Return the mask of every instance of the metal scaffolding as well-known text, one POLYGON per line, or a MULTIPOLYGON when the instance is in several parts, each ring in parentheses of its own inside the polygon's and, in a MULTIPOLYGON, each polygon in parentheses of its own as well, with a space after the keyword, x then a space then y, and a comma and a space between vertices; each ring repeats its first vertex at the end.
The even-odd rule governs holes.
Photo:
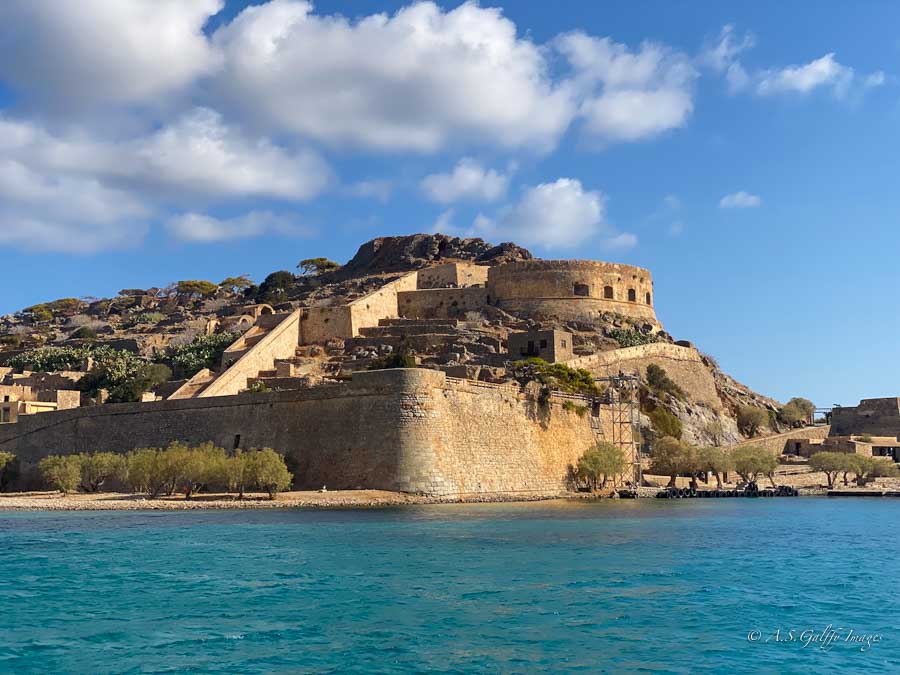
POLYGON ((639 409, 638 402, 640 382, 640 377, 635 374, 626 374, 620 371, 618 375, 595 378, 595 382, 607 385, 601 402, 610 406, 611 416, 612 443, 623 450, 626 456, 630 456, 633 467, 633 481, 636 486, 642 485, 642 471, 640 455, 636 441, 639 409))

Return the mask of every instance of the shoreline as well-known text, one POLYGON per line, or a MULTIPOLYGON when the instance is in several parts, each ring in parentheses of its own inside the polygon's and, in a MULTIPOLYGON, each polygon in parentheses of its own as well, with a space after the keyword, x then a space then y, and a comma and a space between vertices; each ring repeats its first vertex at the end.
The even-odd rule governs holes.
MULTIPOLYGON (((542 501, 607 501, 611 499, 610 493, 575 493, 571 492, 428 496, 379 490, 337 490, 328 492, 310 491, 283 492, 273 501, 264 495, 254 494, 247 495, 242 499, 230 494, 201 494, 189 500, 180 495, 155 498, 127 493, 63 494, 56 492, 0 493, 0 512, 77 511, 179 511, 204 510, 303 509, 365 509, 438 504, 523 503, 542 501)), ((830 491, 824 488, 801 488, 799 497, 824 497, 831 496, 872 498, 893 496, 874 486, 870 489, 850 488, 830 491)), ((643 488, 638 500, 653 499, 660 488, 643 488)))

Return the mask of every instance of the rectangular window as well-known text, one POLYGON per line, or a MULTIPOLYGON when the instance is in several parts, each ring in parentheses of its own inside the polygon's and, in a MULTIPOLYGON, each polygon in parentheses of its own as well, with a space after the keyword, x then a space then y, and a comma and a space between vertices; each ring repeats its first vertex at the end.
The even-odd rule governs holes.
POLYGON ((567 343, 566 340, 561 340, 561 346, 562 348, 566 348, 567 347, 567 343))
POLYGON ((544 339, 540 341, 540 348, 542 349, 546 349, 548 345, 548 344, 547 340, 544 339))
POLYGON ((240 434, 236 434, 234 438, 234 442, 233 449, 238 449, 240 446, 241 439, 241 435, 240 434))

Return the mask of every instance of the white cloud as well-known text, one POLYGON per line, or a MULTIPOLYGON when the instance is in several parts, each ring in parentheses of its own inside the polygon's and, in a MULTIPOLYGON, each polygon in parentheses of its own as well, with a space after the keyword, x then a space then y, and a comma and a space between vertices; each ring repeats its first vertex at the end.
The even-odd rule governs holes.
POLYGON ((149 210, 142 202, 126 192, 109 188, 92 179, 69 176, 51 176, 43 175, 14 160, 0 158, 0 243, 17 246, 24 249, 86 253, 107 249, 121 248, 140 243, 147 229, 149 210))
POLYGON ((589 36, 580 31, 559 36, 554 43, 574 67, 576 87, 582 99, 579 113, 585 119, 586 131, 604 141, 634 141, 656 136, 666 131, 684 126, 693 110, 693 84, 698 74, 686 55, 659 44, 644 42, 636 52, 609 39, 589 36))
POLYGON ((498 200, 506 194, 509 177, 492 169, 486 169, 476 160, 469 158, 462 158, 450 173, 439 173, 427 175, 419 184, 427 197, 433 201, 445 204, 458 201, 481 201, 490 202, 498 200))
POLYGON ((832 52, 822 57, 800 66, 789 66, 782 68, 763 71, 759 74, 756 90, 762 96, 788 92, 807 93, 818 87, 825 86, 832 86, 836 95, 841 96, 846 93, 854 77, 854 70, 837 62, 832 52))
POLYGON ((716 72, 725 76, 730 92, 734 93, 748 89, 761 96, 780 94, 806 94, 818 88, 830 88, 836 97, 843 98, 854 88, 859 91, 883 85, 885 79, 884 73, 879 71, 863 76, 858 75, 853 68, 839 63, 832 52, 805 64, 765 69, 749 73, 738 59, 739 55, 753 47, 756 39, 748 32, 741 38, 737 38, 734 27, 726 24, 722 29, 715 43, 709 43, 699 57, 699 62, 716 72))
POLYGON ((751 194, 745 191, 740 191, 723 196, 720 200, 719 208, 753 208, 761 205, 761 197, 751 194))
POLYGON ((296 224, 286 217, 265 211, 255 211, 237 217, 221 219, 198 213, 185 213, 169 218, 166 223, 166 228, 173 237, 185 242, 204 243, 256 237, 265 234, 277 234, 291 236, 309 236, 310 230, 296 224))
POLYGON ((81 0, 77 2, 50 0, 4 0, 0 5, 0 77, 30 95, 34 95, 53 106, 81 106, 106 102, 145 102, 191 84, 198 76, 212 72, 219 61, 202 31, 207 20, 221 9, 223 0, 81 0))
POLYGON ((345 188, 345 192, 351 196, 363 198, 372 198, 384 203, 389 202, 394 186, 391 181, 382 179, 370 179, 357 182, 350 185, 345 188))
POLYGON ((435 221, 431 228, 431 232, 436 233, 444 233, 453 232, 455 228, 452 223, 452 220, 454 216, 454 209, 450 208, 442 212, 435 221))
POLYGON ((432 152, 453 142, 477 140, 506 147, 552 148, 569 123, 575 108, 566 85, 552 82, 541 50, 529 40, 517 38, 515 25, 497 10, 468 2, 446 13, 432 2, 416 2, 391 15, 375 14, 352 22, 340 16, 318 16, 307 1, 276 0, 244 9, 232 22, 216 31, 212 40, 224 56, 225 66, 215 83, 215 92, 255 124, 333 144, 432 152))
POLYGON ((527 245, 534 245, 549 248, 571 248, 597 236, 603 237, 603 243, 609 247, 626 248, 636 244, 638 238, 628 233, 617 233, 606 221, 606 196, 598 191, 586 191, 577 179, 561 178, 552 183, 544 183, 525 189, 518 202, 502 209, 495 219, 479 214, 475 221, 474 231, 490 238, 509 238, 527 245))

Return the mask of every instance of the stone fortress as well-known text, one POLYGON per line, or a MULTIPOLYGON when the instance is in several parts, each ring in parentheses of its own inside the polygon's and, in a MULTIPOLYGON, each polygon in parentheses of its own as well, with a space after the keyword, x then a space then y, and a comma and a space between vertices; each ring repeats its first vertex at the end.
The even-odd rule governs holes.
POLYGON ((172 441, 213 442, 228 449, 270 446, 286 454, 298 488, 383 489, 449 496, 553 493, 564 489, 581 454, 599 440, 610 440, 626 449, 632 461, 639 461, 631 421, 623 421, 621 403, 613 391, 601 400, 556 392, 546 396, 536 382, 523 386, 503 376, 508 363, 532 355, 586 369, 599 378, 624 371, 642 374, 651 362, 662 366, 694 399, 684 415, 722 415, 724 408, 721 386, 702 355, 690 344, 668 340, 615 349, 593 345, 595 320, 630 326, 645 335, 664 334, 654 311, 653 281, 648 269, 594 261, 530 259, 490 265, 464 260, 444 261, 381 278, 375 289, 350 299, 333 298, 278 310, 259 303, 207 322, 207 333, 228 327, 243 333, 224 353, 219 368, 203 370, 186 381, 168 383, 140 403, 110 404, 18 416, 17 423, 0 425, 0 449, 16 453, 27 475, 45 455, 162 446, 172 441), (422 366, 415 369, 371 370, 378 357, 401 348, 411 348, 422 366))

